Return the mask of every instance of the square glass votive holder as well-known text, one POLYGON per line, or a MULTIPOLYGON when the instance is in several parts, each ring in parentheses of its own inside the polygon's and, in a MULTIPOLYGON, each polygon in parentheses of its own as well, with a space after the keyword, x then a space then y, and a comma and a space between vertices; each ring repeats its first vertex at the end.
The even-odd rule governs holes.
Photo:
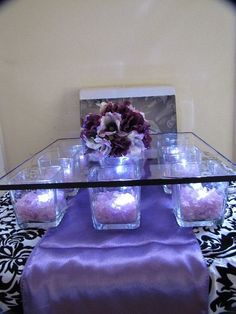
POLYGON ((56 147, 53 149, 45 152, 41 155, 38 158, 38 166, 41 167, 56 166, 60 166, 62 169, 63 173, 64 181, 68 180, 69 181, 73 179, 75 168, 75 160, 74 155, 73 155, 68 151, 61 150, 57 147, 56 149, 56 147))
MULTIPOLYGON (((72 154, 70 151, 66 150, 62 150, 58 147, 53 150, 45 152, 43 155, 39 156, 38 161, 38 167, 60 166, 62 170, 63 174, 63 182, 73 182, 74 179, 77 171, 80 169, 76 169, 75 153, 72 154)), ((68 198, 75 196, 78 192, 78 188, 67 188, 63 190, 68 198)))
MULTIPOLYGON (((98 187, 89 189, 93 225, 95 229, 99 230, 122 229, 137 229, 140 225, 140 186, 123 186, 121 187, 98 187)), ((116 166, 112 167, 109 166, 100 168, 99 166, 92 169, 89 176, 91 181, 106 181, 130 179, 135 179, 140 174, 137 174, 137 167, 134 165, 117 164, 116 166)))
MULTIPOLYGON (((177 177, 187 177, 199 175, 199 167, 202 158, 202 154, 200 150, 196 147, 190 144, 182 146, 175 146, 171 145, 169 146, 165 146, 161 148, 161 160, 164 166, 163 165, 164 172, 164 176, 168 177, 172 177, 173 175, 177 177)), ((172 194, 172 186, 168 185, 164 185, 163 188, 166 194, 172 194)))
MULTIPOLYGON (((174 211, 178 224, 183 227, 215 226, 223 223, 225 213, 228 190, 228 182, 203 182, 201 183, 178 184, 173 186, 173 197, 172 195, 174 211)), ((209 176, 215 176, 224 174, 224 170, 219 163, 213 160, 205 160, 200 166, 200 175, 203 174, 209 176)))
POLYGON ((169 154, 177 156, 180 152, 184 152, 186 147, 190 146, 191 144, 188 137, 183 133, 184 134, 176 133, 159 133, 161 134, 157 134, 157 158, 159 163, 163 163, 163 155, 167 148, 169 154))
POLYGON ((62 171, 60 166, 52 166, 51 167, 37 168, 28 168, 24 169, 11 179, 10 183, 15 184, 20 183, 29 184, 29 189, 25 190, 11 190, 10 193, 13 206, 17 222, 20 228, 34 228, 34 227, 46 229, 57 226, 60 222, 64 215, 66 207, 66 202, 63 190, 55 189, 30 189, 30 184, 40 183, 40 184, 56 182, 62 182, 62 171))
POLYGON ((85 163, 87 167, 87 162, 86 158, 82 158, 84 157, 84 145, 82 145, 78 139, 64 139, 66 140, 61 140, 56 144, 54 148, 56 148, 62 157, 63 156, 70 157, 74 159, 74 166, 75 172, 78 171, 82 171, 80 170, 84 167, 84 163, 85 163))
POLYGON ((174 211, 178 224, 183 227, 215 226, 223 223, 226 205, 227 195, 228 182, 212 182, 210 183, 204 183, 182 184, 174 185, 173 190, 173 195, 174 211))

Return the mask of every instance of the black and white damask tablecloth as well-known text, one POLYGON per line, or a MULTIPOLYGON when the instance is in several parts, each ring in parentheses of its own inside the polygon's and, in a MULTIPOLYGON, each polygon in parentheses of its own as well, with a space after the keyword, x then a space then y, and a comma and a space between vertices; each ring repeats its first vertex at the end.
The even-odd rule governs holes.
MULTIPOLYGON (((228 197, 226 216, 223 225, 215 228, 193 228, 199 242, 203 255, 208 267, 210 280, 209 293, 209 313, 236 313, 236 193, 231 193, 228 197)), ((21 229, 17 226, 13 209, 8 192, 0 200, 0 313, 15 313, 19 314, 23 313, 20 290, 20 280, 26 261, 36 244, 45 233, 44 229, 21 229)), ((236 183, 234 183, 235 188, 236 192, 236 183)))

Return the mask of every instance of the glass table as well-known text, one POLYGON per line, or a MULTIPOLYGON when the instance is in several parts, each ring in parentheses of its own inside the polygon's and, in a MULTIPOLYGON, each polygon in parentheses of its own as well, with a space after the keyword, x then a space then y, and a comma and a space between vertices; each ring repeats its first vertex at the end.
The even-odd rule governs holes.
MULTIPOLYGON (((80 188, 95 188, 99 187, 110 188, 125 186, 135 186, 162 185, 166 193, 173 192, 172 187, 180 185, 218 183, 236 181, 236 168, 234 164, 194 134, 185 133, 166 134, 165 139, 161 139, 159 134, 152 135, 152 146, 143 159, 138 161, 141 165, 141 171, 138 178, 134 179, 129 177, 121 180, 117 179, 96 181, 88 175, 91 169, 102 167, 98 159, 90 158, 85 160, 83 152, 83 147, 79 139, 58 139, 12 170, 0 179, 0 190, 17 191, 56 189, 64 189, 73 191, 80 188), (56 152, 60 146, 63 151, 70 150, 73 157, 72 175, 42 182, 36 178, 29 180, 25 177, 15 180, 16 177, 26 169, 32 169, 48 167, 47 155, 56 152), (174 152, 165 151, 165 147, 173 147, 174 152), (185 167, 187 158, 188 163, 187 171, 180 167, 185 167), (166 154, 160 154, 163 148, 166 154), (179 155, 182 159, 176 160, 179 155), (190 152, 186 156, 184 152, 190 152), (176 148, 178 149, 176 158, 176 148), (199 150, 201 155, 199 160, 199 150), (201 165, 196 168, 196 164, 201 165)), ((228 189, 229 193, 226 209, 225 220, 222 226, 193 228, 208 266, 211 280, 210 293, 209 313, 219 313, 223 310, 235 309, 236 296, 233 287, 236 279, 234 274, 236 262, 235 242, 235 210, 236 200, 234 192, 236 184, 231 184, 228 189), (227 290, 227 297, 223 292, 227 290)), ((17 226, 12 207, 9 192, 1 200, 1 262, 1 275, 4 285, 1 286, 7 291, 1 291, 2 295, 0 306, 5 310, 10 309, 19 313, 21 304, 19 286, 20 277, 27 259, 32 250, 38 241, 44 234, 45 230, 37 228, 22 229, 17 226), (14 270, 10 275, 9 268, 14 270), (13 268, 10 263, 14 264, 13 268)), ((55 167, 55 162, 50 165, 55 167)), ((126 165, 127 169, 131 166, 126 165)))
MULTIPOLYGON (((146 171, 142 171, 140 178, 136 179, 118 180, 102 180, 98 182, 88 179, 88 173, 90 168, 98 165, 99 158, 97 161, 92 160, 86 161, 84 159, 83 147, 79 138, 58 139, 54 142, 35 154, 2 177, 0 179, 0 190, 13 190, 36 189, 49 189, 72 188, 85 188, 101 186, 107 187, 124 185, 128 186, 137 185, 141 186, 146 185, 180 184, 189 183, 218 182, 227 182, 236 180, 236 165, 233 163, 195 134, 188 132, 181 132, 177 133, 170 133, 152 134, 152 147, 146 153, 144 157, 146 161, 146 171), (70 151, 71 157, 75 152, 75 158, 78 163, 72 176, 63 179, 59 181, 55 179, 49 182, 41 182, 36 179, 29 181, 23 179, 13 183, 12 178, 24 169, 34 167, 39 165, 39 159, 49 152, 55 151, 59 147, 63 147, 63 151, 70 151), (199 150, 201 154, 201 158, 200 162, 203 166, 195 173, 191 171, 189 173, 185 171, 171 171, 179 161, 174 162, 162 160, 159 155, 161 150, 160 145, 178 148, 181 155, 181 150, 186 150, 190 152, 195 149, 199 150), (213 172, 206 171, 206 166, 212 167, 218 168, 213 172)), ((169 154, 175 157, 176 152, 169 154)), ((191 159, 188 164, 192 163, 191 159)))

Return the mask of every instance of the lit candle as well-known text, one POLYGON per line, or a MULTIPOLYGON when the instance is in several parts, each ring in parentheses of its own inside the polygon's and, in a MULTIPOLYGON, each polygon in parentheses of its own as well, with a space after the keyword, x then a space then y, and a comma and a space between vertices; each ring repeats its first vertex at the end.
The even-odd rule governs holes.
POLYGON ((224 196, 218 192, 216 188, 207 189, 200 183, 193 184, 187 185, 180 187, 180 206, 181 210, 182 218, 187 221, 192 221, 211 220, 218 219, 222 214, 223 207, 224 203, 224 196))
MULTIPOLYGON (((18 217, 20 221, 25 222, 32 222, 30 221, 38 222, 53 221, 56 217, 56 207, 54 201, 54 192, 51 190, 43 192, 31 191, 23 195, 23 197, 18 199, 15 203, 15 209, 18 217)), ((63 197, 61 190, 58 194, 58 198, 62 199, 63 197)))
POLYGON ((118 224, 131 223, 136 221, 138 213, 137 202, 134 196, 130 193, 126 192, 120 192, 116 191, 116 192, 107 191, 98 193, 94 202, 93 208, 96 219, 99 223, 106 224, 118 224))

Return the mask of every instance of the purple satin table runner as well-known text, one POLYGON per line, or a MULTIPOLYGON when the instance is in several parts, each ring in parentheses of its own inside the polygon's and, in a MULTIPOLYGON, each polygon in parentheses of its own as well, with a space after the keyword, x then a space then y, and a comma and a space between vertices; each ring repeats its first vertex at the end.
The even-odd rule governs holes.
POLYGON ((73 204, 68 210, 59 227, 49 230, 33 251, 24 269, 21 281, 22 294, 25 314, 63 314, 67 313, 96 314, 150 314, 161 313, 195 314, 207 313, 208 305, 208 272, 199 246, 191 228, 180 228, 176 223, 172 210, 171 198, 164 194, 160 186, 151 186, 142 188, 141 199, 141 226, 138 230, 106 231, 96 231, 92 226, 88 190, 80 190, 73 204))

